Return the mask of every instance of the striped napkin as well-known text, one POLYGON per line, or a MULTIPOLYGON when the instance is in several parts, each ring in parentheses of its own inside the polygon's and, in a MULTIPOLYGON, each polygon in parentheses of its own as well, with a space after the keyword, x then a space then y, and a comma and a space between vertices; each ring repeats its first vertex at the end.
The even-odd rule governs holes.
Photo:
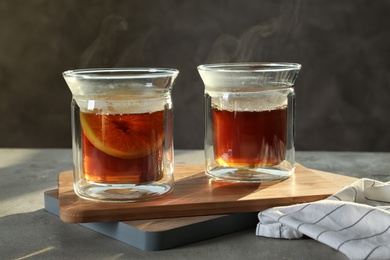
POLYGON ((390 182, 384 183, 369 179, 360 179, 324 200, 314 202, 282 207, 277 207, 268 209, 259 213, 259 221, 256 231, 256 235, 265 237, 295 239, 305 235, 329 246, 343 253, 351 259, 390 259, 390 182))

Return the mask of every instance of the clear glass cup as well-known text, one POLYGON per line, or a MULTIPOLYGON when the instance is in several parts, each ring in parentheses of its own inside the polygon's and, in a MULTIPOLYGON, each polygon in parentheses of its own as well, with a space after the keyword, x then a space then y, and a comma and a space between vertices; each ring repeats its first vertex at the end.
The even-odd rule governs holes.
POLYGON ((301 64, 289 63, 231 63, 227 64, 211 64, 198 66, 198 70, 205 86, 205 104, 206 108, 205 123, 205 173, 214 179, 233 182, 258 182, 282 180, 293 175, 295 164, 294 136, 295 112, 295 95, 293 86, 301 67, 301 64))
POLYGON ((117 69, 89 69, 65 71, 63 76, 72 93, 72 138, 74 169, 74 190, 76 194, 83 198, 92 200, 117 202, 146 200, 155 198, 171 191, 174 183, 173 172, 172 104, 171 93, 173 83, 179 72, 174 69, 146 68, 119 68, 117 69))

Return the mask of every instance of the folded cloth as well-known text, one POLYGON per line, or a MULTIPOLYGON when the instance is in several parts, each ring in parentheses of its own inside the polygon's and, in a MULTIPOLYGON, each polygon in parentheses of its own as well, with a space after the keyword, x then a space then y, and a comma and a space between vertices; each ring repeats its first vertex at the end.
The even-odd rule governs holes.
POLYGON ((384 183, 369 179, 360 179, 333 195, 326 199, 310 203, 299 204, 290 206, 270 208, 259 213, 259 221, 256 231, 256 235, 275 238, 283 238, 292 239, 299 238, 305 235, 329 246, 343 253, 350 259, 390 259, 390 182, 384 183))

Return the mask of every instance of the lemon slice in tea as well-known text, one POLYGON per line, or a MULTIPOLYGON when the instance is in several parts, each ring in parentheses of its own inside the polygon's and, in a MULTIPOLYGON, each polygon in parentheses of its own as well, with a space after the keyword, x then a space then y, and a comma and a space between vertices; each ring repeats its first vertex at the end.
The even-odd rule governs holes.
POLYGON ((120 158, 127 159, 140 157, 149 154, 162 145, 164 134, 164 110, 151 113, 133 114, 110 114, 80 113, 80 121, 82 129, 90 142, 98 149, 109 155, 120 158))

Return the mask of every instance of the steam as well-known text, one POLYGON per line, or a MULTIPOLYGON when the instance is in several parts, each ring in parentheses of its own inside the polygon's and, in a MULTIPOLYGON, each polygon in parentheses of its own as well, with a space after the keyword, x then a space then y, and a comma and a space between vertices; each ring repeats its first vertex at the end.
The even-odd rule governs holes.
POLYGON ((266 39, 272 37, 276 37, 277 46, 280 46, 286 38, 289 33, 297 26, 299 19, 301 0, 298 0, 291 5, 282 5, 279 14, 275 17, 253 26, 246 30, 238 37, 229 34, 225 34, 217 38, 212 46, 206 61, 207 63, 224 62, 228 62, 249 61, 252 59, 260 59, 263 53, 267 51, 266 39))
MULTIPOLYGON (((142 65, 159 63, 162 61, 155 61, 156 57, 155 51, 161 49, 161 42, 170 33, 181 33, 185 36, 203 37, 200 30, 194 30, 193 20, 183 21, 183 25, 171 22, 170 18, 166 21, 156 22, 153 14, 144 18, 149 19, 155 24, 141 29, 137 23, 127 21, 125 17, 118 15, 108 15, 102 22, 98 36, 83 53, 80 60, 80 67, 110 67, 142 65), (193 31, 197 35, 190 35, 193 31), (189 34, 187 30, 193 30, 189 34)), ((208 54, 206 59, 207 63, 261 60, 275 53, 281 53, 290 33, 298 26, 301 6, 301 0, 291 0, 289 1, 277 1, 275 14, 271 13, 268 19, 261 17, 261 22, 249 27, 238 35, 226 33, 215 39, 211 47, 207 47, 208 54)), ((161 9, 155 9, 159 16, 165 13, 165 17, 172 17, 172 10, 163 5, 161 9)), ((186 38, 182 37, 176 46, 182 50, 192 47, 186 44, 186 38)), ((213 16, 206 21, 214 23, 214 29, 219 27, 215 23, 226 21, 213 16)), ((221 27, 229 27, 229 24, 220 24, 221 27)), ((181 8, 188 8, 192 5, 187 4, 181 8)), ((260 3, 258 8, 265 8, 260 3)), ((140 17, 127 19, 144 19, 140 17)), ((217 7, 223 10, 223 5, 217 7)), ((263 10, 262 15, 267 14, 263 10)))
POLYGON ((123 17, 116 15, 108 15, 102 22, 100 33, 96 39, 82 54, 80 64, 82 68, 89 67, 108 67, 115 63, 116 51, 119 43, 119 37, 122 32, 127 31, 128 27, 128 23, 123 17))
POLYGON ((148 51, 146 50, 149 45, 151 41, 151 39, 156 32, 155 28, 151 28, 134 40, 131 45, 130 45, 125 49, 121 55, 121 57, 116 64, 116 66, 121 66, 126 65, 129 61, 130 60, 134 62, 136 63, 134 64, 146 64, 148 56, 147 58, 148 51))

